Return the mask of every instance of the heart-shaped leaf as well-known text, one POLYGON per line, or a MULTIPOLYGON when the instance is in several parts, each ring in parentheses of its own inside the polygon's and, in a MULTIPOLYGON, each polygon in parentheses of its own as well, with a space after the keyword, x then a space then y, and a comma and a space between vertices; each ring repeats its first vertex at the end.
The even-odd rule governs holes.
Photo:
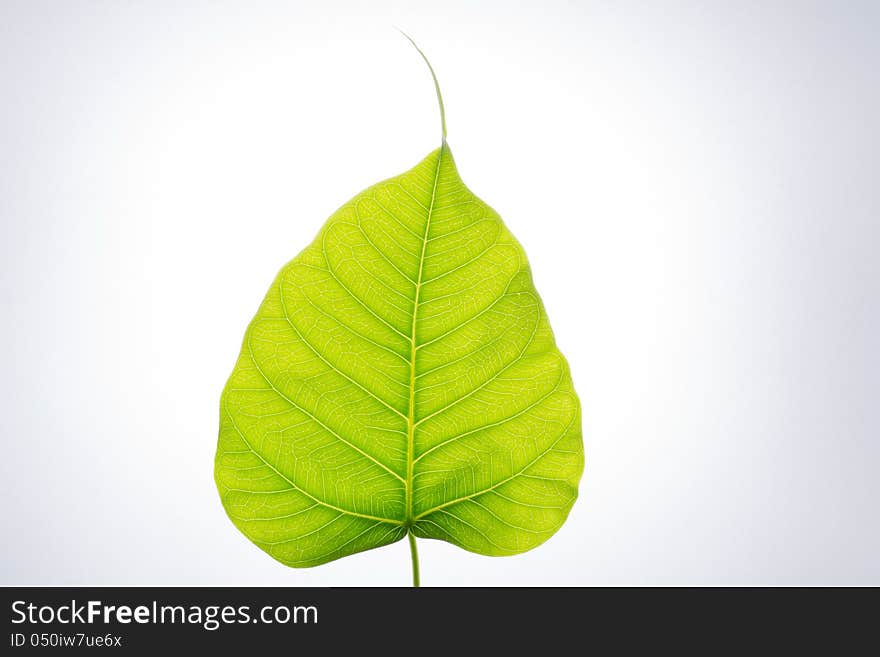
POLYGON ((244 535, 279 561, 294 567, 312 566, 410 537, 417 584, 416 537, 441 539, 483 555, 513 555, 540 545, 562 525, 576 496, 583 465, 580 410, 565 360, 557 348, 523 250, 494 211, 470 192, 460 179, 446 140, 413 169, 359 193, 330 217, 313 243, 281 269, 247 331, 239 359, 222 395, 220 432, 215 473, 224 508, 244 535))

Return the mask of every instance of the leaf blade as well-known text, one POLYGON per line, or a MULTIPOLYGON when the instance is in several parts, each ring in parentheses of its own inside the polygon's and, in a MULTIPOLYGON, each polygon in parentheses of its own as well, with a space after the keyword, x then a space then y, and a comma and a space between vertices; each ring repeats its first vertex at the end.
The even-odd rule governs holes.
POLYGON ((467 550, 490 555, 514 554, 538 546, 562 525, 575 499, 583 464, 579 406, 565 359, 558 350, 523 250, 494 211, 466 189, 446 142, 408 172, 375 185, 350 200, 329 219, 314 242, 282 269, 247 331, 242 354, 222 397, 229 421, 221 423, 216 475, 227 511, 241 531, 277 559, 292 566, 312 565, 398 540, 410 529, 417 537, 445 539, 467 550), (302 492, 282 511, 258 499, 273 472, 302 492), (232 457, 244 444, 269 467, 263 473, 252 459, 232 457), (239 491, 229 506, 224 491, 239 491))

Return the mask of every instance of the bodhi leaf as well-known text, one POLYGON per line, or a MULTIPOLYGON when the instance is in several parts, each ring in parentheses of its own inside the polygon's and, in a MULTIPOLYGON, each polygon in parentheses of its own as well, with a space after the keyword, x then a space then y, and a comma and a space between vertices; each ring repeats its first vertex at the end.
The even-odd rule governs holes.
POLYGON ((329 218, 312 244, 281 269, 246 332, 240 356, 222 395, 220 431, 215 467, 216 482, 229 517, 248 538, 279 561, 294 567, 312 566, 410 537, 416 585, 418 581, 415 537, 441 539, 476 553, 495 556, 519 554, 544 542, 562 525, 575 499, 583 465, 580 411, 565 359, 557 348, 523 250, 495 212, 464 186, 444 137, 442 145, 409 171, 375 185, 352 198, 329 218))

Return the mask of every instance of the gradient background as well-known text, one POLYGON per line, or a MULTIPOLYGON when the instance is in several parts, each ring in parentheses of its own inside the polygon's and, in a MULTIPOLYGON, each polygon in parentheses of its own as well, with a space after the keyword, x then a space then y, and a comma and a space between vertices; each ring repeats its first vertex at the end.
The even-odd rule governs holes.
POLYGON ((0 177, 2 341, 0 395, 2 584, 409 585, 410 571, 406 541, 306 571, 286 569, 249 543, 225 518, 212 479, 219 395, 237 355, 244 330, 277 270, 311 240, 327 216, 358 190, 412 166, 440 142, 433 86, 422 61, 391 25, 410 31, 432 60, 445 94, 450 144, 467 185, 498 210, 524 246, 583 403, 587 469, 568 524, 539 549, 515 558, 482 558, 441 542, 420 541, 424 585, 771 584, 880 584, 880 356, 880 173, 880 3, 792 2, 11 2, 0 1, 0 177))

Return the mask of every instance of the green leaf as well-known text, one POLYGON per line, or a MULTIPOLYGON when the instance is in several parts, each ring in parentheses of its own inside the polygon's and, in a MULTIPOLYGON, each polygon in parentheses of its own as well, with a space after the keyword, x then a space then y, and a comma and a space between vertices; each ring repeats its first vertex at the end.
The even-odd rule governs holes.
POLYGON ((220 432, 215 467, 216 482, 229 517, 248 538, 279 561, 294 567, 312 566, 400 540, 410 532, 415 566, 415 537, 442 539, 476 553, 493 556, 519 554, 544 542, 562 525, 575 499, 583 465, 580 410, 565 360, 556 345, 523 250, 496 213, 463 185, 445 139, 442 146, 409 171, 359 193, 330 217, 313 243, 281 269, 246 332, 238 361, 222 395, 220 432))

